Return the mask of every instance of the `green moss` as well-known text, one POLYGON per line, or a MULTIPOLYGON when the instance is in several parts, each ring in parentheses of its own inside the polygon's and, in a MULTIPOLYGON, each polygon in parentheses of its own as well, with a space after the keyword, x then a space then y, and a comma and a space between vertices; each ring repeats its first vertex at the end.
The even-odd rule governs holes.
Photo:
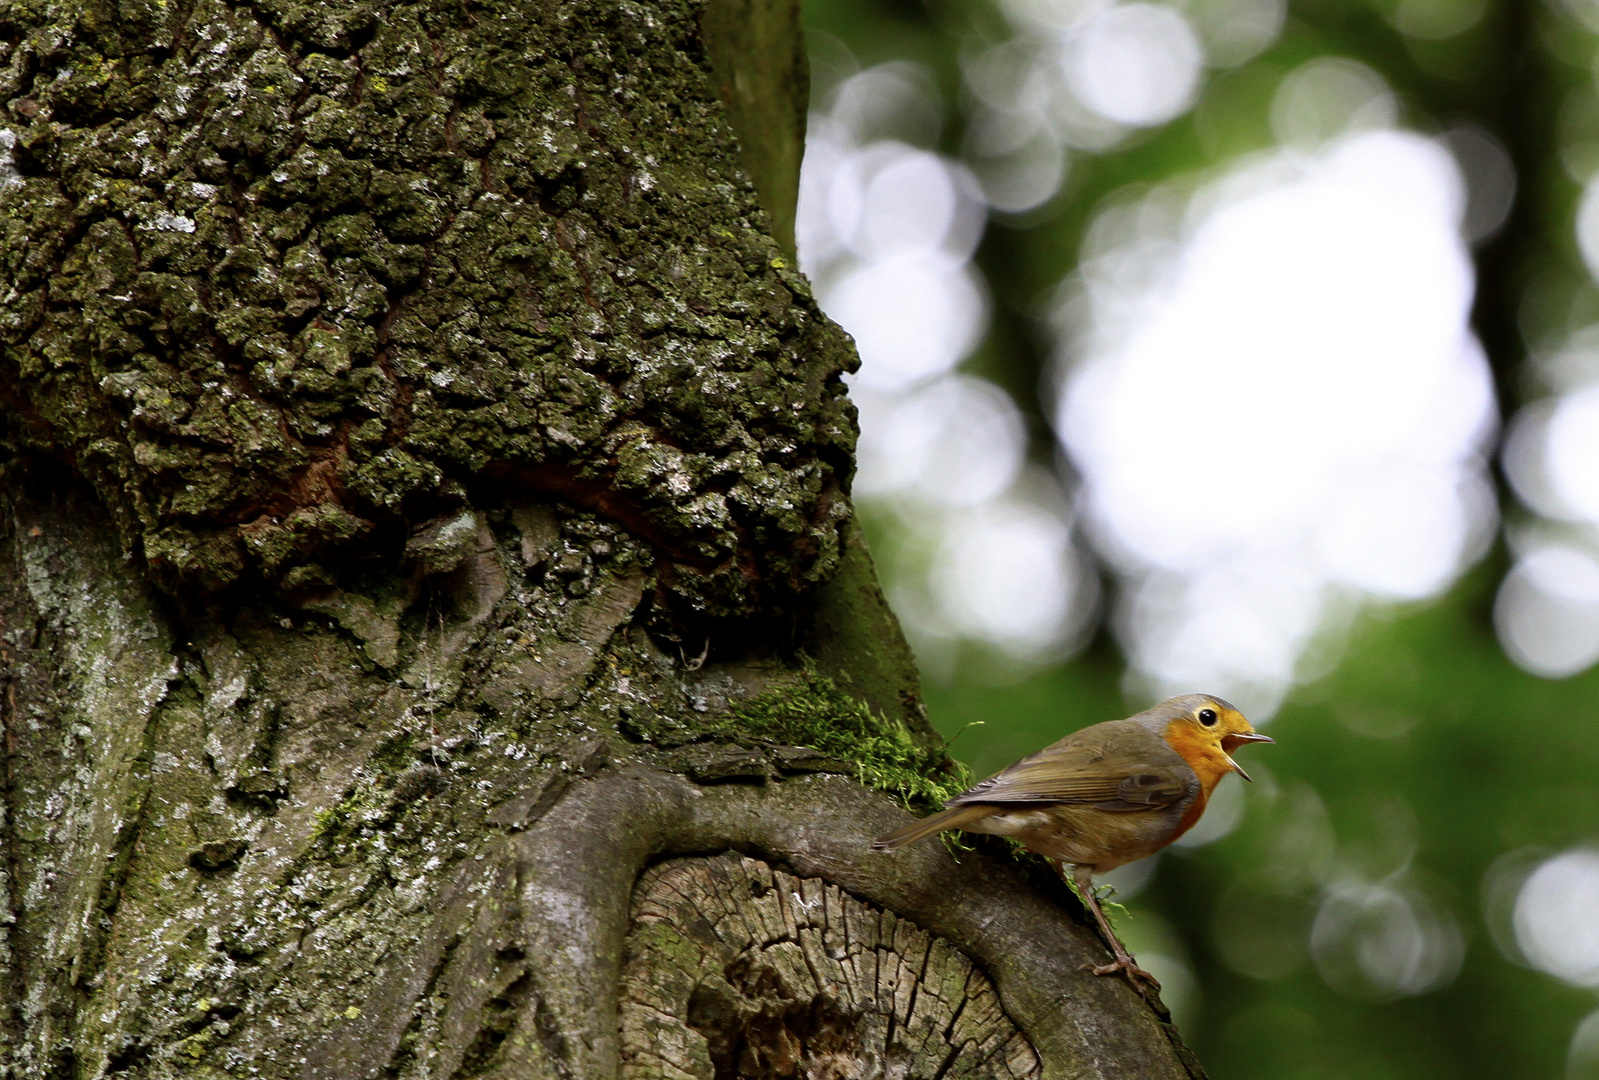
POLYGON ((335 806, 323 809, 317 813, 313 830, 310 837, 311 842, 316 843, 335 836, 343 827, 355 807, 350 799, 335 806))
POLYGON ((931 811, 971 785, 973 778, 968 768, 949 757, 942 744, 915 739, 905 724, 874 713, 867 703, 842 691, 833 680, 807 667, 798 683, 755 697, 735 708, 722 728, 729 735, 811 747, 853 764, 858 782, 892 795, 908 809, 919 812, 931 811))
POLYGON ((361 836, 361 826, 380 815, 390 802, 390 793, 386 786, 365 782, 357 785, 349 796, 339 803, 318 813, 310 841, 331 848, 341 843, 359 840, 361 836))

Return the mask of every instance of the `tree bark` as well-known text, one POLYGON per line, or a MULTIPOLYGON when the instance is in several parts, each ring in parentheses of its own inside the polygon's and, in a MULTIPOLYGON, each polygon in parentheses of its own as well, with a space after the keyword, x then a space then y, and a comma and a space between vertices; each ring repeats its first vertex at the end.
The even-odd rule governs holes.
POLYGON ((924 846, 893 857, 870 853, 869 838, 959 780, 920 710, 913 668, 848 507, 855 420, 839 376, 855 363, 849 341, 817 311, 790 247, 805 75, 793 0, 634 2, 190 0, 0 0, 0 447, 0 717, 4 728, 0 897, 0 1073, 25 1078, 127 1077, 1201 1076, 1158 1005, 1077 968, 1103 951, 1065 890, 1001 856, 924 846))

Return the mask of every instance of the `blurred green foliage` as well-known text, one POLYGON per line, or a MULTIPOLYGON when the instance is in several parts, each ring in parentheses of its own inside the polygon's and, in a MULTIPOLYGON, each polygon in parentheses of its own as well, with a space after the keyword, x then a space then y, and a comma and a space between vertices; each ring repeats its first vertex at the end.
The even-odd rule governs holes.
MULTIPOLYGON (((1240 826, 1215 844, 1165 853, 1149 886, 1132 900, 1128 937, 1186 957, 1195 983, 1180 1014, 1186 1036, 1218 1080, 1385 1080, 1389 1078, 1561 1077, 1573 1029, 1595 1006, 1595 996, 1507 959, 1504 898, 1491 895, 1495 860, 1519 851, 1553 851, 1599 840, 1599 669, 1562 681, 1541 680, 1512 666, 1496 641, 1489 613, 1507 563, 1501 546, 1440 601, 1366 615, 1332 673, 1298 690, 1270 725, 1278 745, 1248 751, 1255 779, 1240 826), (1464 947, 1459 975, 1420 995, 1375 1000, 1313 963, 1308 945, 1330 860, 1356 866, 1370 879, 1403 878, 1455 914, 1464 947)), ((993 328, 966 368, 1010 390, 1031 419, 1035 461, 1056 460, 1040 388, 1050 347, 1036 320, 1039 302, 1073 267, 1086 223, 1104 198, 1121 189, 1211 168, 1269 143, 1268 103, 1283 74, 1313 56, 1353 56, 1382 74, 1402 97, 1404 125, 1427 132, 1466 118, 1493 132, 1511 152, 1520 192, 1506 227, 1476 251, 1479 289, 1473 321, 1489 352, 1506 413, 1532 392, 1528 350, 1599 315, 1599 296, 1588 282, 1573 242, 1572 212, 1599 128, 1599 106, 1592 105, 1593 38, 1554 1, 1494 0, 1471 28, 1442 40, 1409 39, 1394 28, 1391 0, 1295 0, 1277 44, 1237 69, 1208 74, 1192 112, 1103 152, 1074 154, 1065 189, 1043 208, 989 226, 977 259, 995 294, 993 328)), ((1073 661, 998 682, 976 661, 925 688, 932 719, 980 776, 1081 726, 1126 715, 1121 659, 1106 633, 1073 661)), ((806 0, 813 50, 847 49, 863 67, 897 58, 919 61, 939 80, 948 111, 941 150, 958 155, 963 137, 959 50, 990 34, 997 12, 980 4, 906 0, 806 0)), ((867 516, 874 548, 892 556, 892 518, 867 516)))
MULTIPOLYGON (((1183 1017, 1185 1035, 1217 1080, 1559 1077, 1573 1028, 1594 1006, 1594 995, 1509 962, 1491 940, 1481 896, 1489 866, 1505 852, 1528 846, 1553 850, 1599 838, 1599 753, 1592 736, 1599 727, 1599 671, 1554 683, 1521 672, 1504 659, 1485 614, 1502 566, 1491 563, 1475 572, 1440 603, 1366 624, 1336 672, 1299 692, 1269 726, 1278 745, 1252 751, 1247 766, 1256 780, 1242 825, 1214 845, 1164 854, 1150 887, 1130 903, 1134 916, 1127 935, 1136 941, 1140 916, 1156 916, 1177 929, 1197 975, 1197 990, 1183 1017), (1261 980, 1234 973, 1217 951, 1218 928, 1286 922, 1302 940, 1314 914, 1312 894, 1292 890, 1284 905, 1273 871, 1280 856, 1276 829, 1295 783, 1306 783, 1324 800, 1331 828, 1341 848, 1356 847, 1395 794, 1414 811, 1418 833, 1414 862, 1442 889, 1465 926, 1465 959, 1459 976, 1449 986, 1417 997, 1378 1001, 1342 995, 1324 982, 1299 941, 1292 971, 1261 980)), ((1077 727, 1124 713, 1115 658, 1101 648, 1072 663, 1000 688, 974 680, 927 686, 929 708, 940 729, 952 734, 976 719, 984 722, 957 741, 955 749, 981 776, 1077 727)))

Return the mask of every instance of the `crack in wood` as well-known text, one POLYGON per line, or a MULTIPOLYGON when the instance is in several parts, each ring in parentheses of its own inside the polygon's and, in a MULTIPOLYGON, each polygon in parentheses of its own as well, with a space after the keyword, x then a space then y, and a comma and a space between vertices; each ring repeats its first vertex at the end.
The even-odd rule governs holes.
POLYGON ((989 976, 949 942, 820 880, 797 877, 758 860, 730 852, 717 856, 670 859, 647 870, 635 888, 621 980, 621 1075, 629 1080, 745 1080, 776 1078, 811 1080, 1031 1078, 1043 1075, 1039 1056, 1003 1010, 989 976))

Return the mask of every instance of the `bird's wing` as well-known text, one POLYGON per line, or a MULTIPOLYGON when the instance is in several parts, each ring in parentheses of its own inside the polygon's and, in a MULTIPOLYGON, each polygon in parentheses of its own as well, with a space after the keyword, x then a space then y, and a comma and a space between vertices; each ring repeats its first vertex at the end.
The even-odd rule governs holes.
POLYGON ((949 801, 950 807, 972 803, 1085 803, 1110 812, 1133 812, 1170 806, 1192 795, 1200 787, 1197 775, 1165 741, 1141 728, 1123 728, 1118 724, 1106 724, 1077 734, 1058 743, 1016 763, 949 801))

